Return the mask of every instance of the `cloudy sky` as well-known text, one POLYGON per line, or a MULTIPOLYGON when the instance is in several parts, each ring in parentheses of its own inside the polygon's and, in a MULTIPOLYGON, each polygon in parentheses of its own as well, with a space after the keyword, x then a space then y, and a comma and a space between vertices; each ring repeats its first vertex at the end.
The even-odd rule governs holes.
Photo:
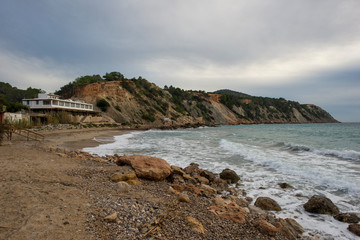
POLYGON ((102 75, 108 72, 119 71, 129 78, 141 76, 160 86, 171 85, 187 89, 212 91, 225 88, 239 91, 257 96, 280 97, 305 103, 313 103, 322 107, 340 121, 360 121, 360 0, 300 0, 296 1, 282 0, 170 0, 123 1, 119 0, 63 0, 59 1, 47 0, 0 0, 0 81, 7 82, 19 88, 35 87, 51 92, 80 76, 98 74, 102 75))

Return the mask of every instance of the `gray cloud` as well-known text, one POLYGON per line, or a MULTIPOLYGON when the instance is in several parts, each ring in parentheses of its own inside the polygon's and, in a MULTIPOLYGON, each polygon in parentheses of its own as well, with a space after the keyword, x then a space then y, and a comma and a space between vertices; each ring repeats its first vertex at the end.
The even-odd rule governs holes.
MULTIPOLYGON (((48 1, 18 1, 4 0, 0 12, 0 60, 3 67, 0 71, 0 81, 9 82, 19 87, 33 86, 52 91, 81 75, 119 71, 130 77, 140 75, 159 85, 173 85, 188 89, 215 90, 219 88, 230 88, 255 95, 282 96, 292 99, 315 103, 338 112, 334 106, 341 102, 350 109, 355 107, 347 104, 350 95, 340 95, 338 90, 351 91, 352 100, 360 102, 356 92, 360 92, 358 71, 360 59, 360 2, 356 0, 323 0, 313 1, 307 0, 290 2, 285 0, 265 1, 259 0, 247 1, 224 0, 174 1, 153 0, 147 1, 88 1, 84 0, 48 1)), ((360 115, 353 114, 353 120, 360 121, 360 115)), ((348 113, 337 118, 349 120, 348 113)))

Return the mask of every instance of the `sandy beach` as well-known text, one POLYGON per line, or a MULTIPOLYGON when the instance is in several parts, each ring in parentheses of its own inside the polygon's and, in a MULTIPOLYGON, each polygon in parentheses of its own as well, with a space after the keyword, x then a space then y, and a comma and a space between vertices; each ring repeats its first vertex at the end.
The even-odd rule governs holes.
POLYGON ((28 141, 17 138, 10 142, 5 141, 0 148, 0 207, 0 239, 255 239, 289 239, 284 223, 261 210, 250 207, 244 198, 230 198, 226 200, 239 209, 247 209, 245 223, 230 214, 226 219, 208 211, 216 201, 216 196, 199 190, 202 186, 184 183, 180 185, 164 181, 139 180, 141 184, 130 185, 128 191, 123 191, 118 183, 108 180, 114 173, 134 171, 128 166, 120 167, 105 158, 97 158, 78 152, 84 147, 95 146, 100 144, 92 138, 108 138, 129 132, 129 130, 119 130, 111 129, 94 129, 66 130, 42 132, 45 136, 45 142, 28 141), (276 232, 259 228, 259 220, 272 222, 277 225, 276 232), (179 201, 179 192, 173 190, 186 189, 187 201, 179 201), (116 214, 115 220, 108 221, 107 217, 112 214, 116 214), (198 222, 201 226, 199 231, 195 226, 198 222), (188 219, 195 219, 193 223, 188 219))

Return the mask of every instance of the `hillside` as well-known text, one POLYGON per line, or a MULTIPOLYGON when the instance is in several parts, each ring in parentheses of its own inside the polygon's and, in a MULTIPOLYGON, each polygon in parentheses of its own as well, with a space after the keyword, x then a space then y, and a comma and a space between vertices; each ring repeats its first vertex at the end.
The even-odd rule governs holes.
POLYGON ((57 93, 67 98, 80 99, 98 106, 98 110, 102 110, 104 115, 111 117, 116 122, 128 125, 145 125, 154 127, 169 126, 169 127, 199 125, 238 124, 281 123, 314 123, 337 122, 331 115, 319 107, 311 104, 301 104, 297 102, 280 99, 261 97, 254 97, 229 90, 222 90, 216 93, 207 93, 203 91, 187 91, 171 86, 163 89, 141 77, 127 80, 121 73, 114 72, 106 75, 102 78, 98 75, 81 77, 61 88, 57 93))

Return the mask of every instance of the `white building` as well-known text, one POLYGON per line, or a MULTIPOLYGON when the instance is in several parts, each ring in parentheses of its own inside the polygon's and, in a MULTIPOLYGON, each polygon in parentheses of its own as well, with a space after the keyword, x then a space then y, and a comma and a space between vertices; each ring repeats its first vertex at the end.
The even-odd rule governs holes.
POLYGON ((93 110, 93 105, 82 101, 75 101, 70 99, 64 100, 65 99, 60 99, 58 95, 52 94, 48 94, 44 93, 46 94, 38 94, 38 98, 30 99, 24 99, 23 98, 22 103, 30 108, 30 110, 50 110, 54 109, 59 110, 71 111, 92 112, 93 110))

